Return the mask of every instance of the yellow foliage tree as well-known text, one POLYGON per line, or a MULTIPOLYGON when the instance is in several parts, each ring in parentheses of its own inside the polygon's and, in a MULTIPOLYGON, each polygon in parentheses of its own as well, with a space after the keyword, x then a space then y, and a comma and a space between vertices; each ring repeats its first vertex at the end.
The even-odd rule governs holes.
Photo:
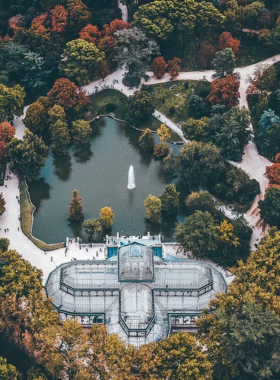
POLYGON ((101 209, 100 210, 99 219, 104 228, 111 228, 113 224, 113 220, 114 216, 113 210, 109 207, 106 206, 101 209))
POLYGON ((233 232, 233 225, 225 220, 219 225, 218 229, 220 232, 220 240, 225 243, 227 243, 236 247, 240 245, 239 240, 239 239, 233 232))

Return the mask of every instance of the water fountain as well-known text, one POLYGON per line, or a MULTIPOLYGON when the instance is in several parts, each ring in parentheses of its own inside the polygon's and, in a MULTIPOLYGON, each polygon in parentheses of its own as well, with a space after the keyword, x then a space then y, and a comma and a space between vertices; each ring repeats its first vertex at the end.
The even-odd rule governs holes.
POLYGON ((134 174, 134 170, 132 165, 131 164, 128 172, 128 183, 127 187, 128 189, 132 189, 135 188, 135 181, 134 174))

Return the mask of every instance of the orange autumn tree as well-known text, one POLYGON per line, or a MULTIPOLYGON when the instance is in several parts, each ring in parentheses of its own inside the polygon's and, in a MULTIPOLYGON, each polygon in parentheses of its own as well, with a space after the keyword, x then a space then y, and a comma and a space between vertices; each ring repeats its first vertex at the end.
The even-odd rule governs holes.
POLYGON ((54 7, 50 12, 52 27, 52 31, 60 33, 65 31, 67 25, 69 13, 63 6, 59 5, 58 5, 54 7))
POLYGON ((56 105, 54 104, 61 106, 65 111, 68 116, 79 117, 77 116, 82 116, 84 111, 86 110, 88 105, 89 105, 90 101, 83 91, 78 90, 77 86, 72 82, 68 79, 64 78, 59 78, 54 84, 53 88, 48 92, 47 97, 51 105, 56 105))
POLYGON ((0 141, 2 141, 6 144, 10 142, 13 138, 15 135, 15 128, 11 126, 11 125, 9 122, 5 121, 0 124, 0 141))
POLYGON ((212 62, 215 56, 216 51, 214 45, 210 44, 205 45, 204 44, 199 52, 200 62, 203 68, 206 68, 212 65, 212 62))
POLYGON ((167 66, 168 66, 166 62, 163 57, 157 57, 153 60, 152 65, 152 70, 154 75, 159 79, 163 77, 166 72, 167 66))
POLYGON ((211 91, 208 97, 208 101, 213 104, 219 104, 224 105, 228 109, 237 105, 238 105, 240 96, 239 89, 240 82, 230 75, 227 75, 225 78, 219 79, 215 79, 211 84, 211 91))
POLYGON ((233 50, 235 58, 237 58, 236 57, 240 51, 239 49, 240 43, 240 42, 237 38, 233 38, 233 37, 230 32, 223 32, 219 37, 219 50, 222 50, 226 48, 230 48, 233 50))
POLYGON ((170 74, 171 78, 171 79, 175 79, 178 76, 181 69, 180 64, 181 64, 181 60, 179 58, 175 57, 171 60, 170 60, 167 62, 168 66, 168 73, 170 74))
POLYGON ((89 24, 83 28, 80 32, 79 34, 81 39, 83 39, 91 43, 95 43, 99 40, 101 36, 101 32, 99 30, 97 26, 94 26, 90 24, 89 24))
POLYGON ((266 176, 269 180, 270 187, 275 186, 280 187, 280 153, 278 153, 275 158, 275 162, 273 165, 269 166, 266 168, 266 172, 265 174, 266 176))
POLYGON ((91 17, 91 12, 88 11, 88 8, 82 1, 78 0, 69 0, 67 3, 67 9, 69 13, 69 26, 78 31, 88 24, 91 17))
POLYGON ((115 32, 125 29, 130 29, 130 24, 123 21, 123 20, 116 19, 112 21, 111 20, 110 24, 106 24, 103 26, 105 35, 111 36, 114 35, 115 32))

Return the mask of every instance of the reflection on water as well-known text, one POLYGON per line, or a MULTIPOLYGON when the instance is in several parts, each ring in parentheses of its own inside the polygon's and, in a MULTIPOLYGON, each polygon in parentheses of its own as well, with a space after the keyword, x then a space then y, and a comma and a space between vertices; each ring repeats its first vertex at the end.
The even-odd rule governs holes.
MULTIPOLYGON (((28 185, 32 201, 36 207, 33 234, 38 238, 49 243, 64 241, 66 237, 81 236, 82 222, 69 223, 66 218, 72 190, 77 187, 81 195, 85 219, 98 218, 100 207, 111 206, 115 215, 112 233, 120 232, 124 234, 143 234, 149 231, 153 233, 162 233, 167 240, 171 239, 176 221, 182 220, 185 214, 184 200, 189 191, 186 184, 165 174, 161 169, 161 160, 155 159, 152 154, 142 152, 138 146, 139 132, 110 118, 103 118, 92 123, 93 132, 90 145, 82 148, 72 148, 67 156, 53 158, 50 154, 41 173, 41 178, 28 185), (145 207, 143 203, 148 194, 159 196, 167 183, 175 183, 180 193, 180 205, 178 218, 170 217, 164 219, 161 227, 156 227, 145 222, 145 207), (130 164, 134 166, 136 188, 132 190, 127 190, 127 175, 130 164)), ((174 146, 173 151, 178 153, 179 147, 174 146)))

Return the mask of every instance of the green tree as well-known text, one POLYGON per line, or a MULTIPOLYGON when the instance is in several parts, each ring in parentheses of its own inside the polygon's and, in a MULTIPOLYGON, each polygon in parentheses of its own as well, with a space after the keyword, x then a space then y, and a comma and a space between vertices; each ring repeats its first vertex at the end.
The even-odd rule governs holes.
POLYGON ((106 206, 106 207, 101 208, 100 211, 99 216, 99 220, 102 226, 107 229, 112 227, 113 223, 114 214, 112 209, 111 208, 106 206))
POLYGON ((17 85, 13 87, 7 87, 0 83, 0 122, 7 121, 12 122, 15 116, 21 116, 23 113, 24 102, 25 94, 24 90, 21 86, 17 85))
POLYGON ((209 134, 209 119, 206 117, 202 117, 202 118, 198 120, 191 118, 189 118, 186 122, 182 123, 182 129, 186 138, 191 140, 194 139, 198 141, 205 139, 209 134))
POLYGON ((65 155, 67 154, 69 145, 70 143, 70 138, 68 128, 68 126, 66 122, 59 120, 58 119, 55 123, 51 124, 50 129, 51 148, 54 155, 60 156, 65 155))
POLYGON ((186 218, 184 222, 177 224, 175 231, 175 238, 183 247, 185 251, 191 251, 194 257, 201 258, 205 258, 216 252, 218 248, 219 236, 217 225, 212 215, 207 211, 204 212, 200 211, 195 211, 193 214, 186 218))
POLYGON ((48 121, 49 125, 55 124, 58 120, 61 121, 66 121, 66 114, 64 108, 59 105, 55 104, 48 112, 48 121))
POLYGON ((66 59, 61 63, 60 68, 64 71, 65 76, 73 80, 80 85, 84 85, 89 83, 92 79, 94 75, 94 70, 97 64, 101 62, 105 59, 105 53, 98 50, 98 48, 92 43, 86 41, 82 39, 77 39, 67 43, 63 54, 66 59))
POLYGON ((188 210, 188 212, 192 213, 196 211, 201 211, 203 212, 207 211, 212 214, 214 214, 218 211, 216 209, 214 200, 211 194, 207 191, 201 191, 197 192, 193 192, 189 195, 187 197, 185 201, 186 206, 188 210))
POLYGON ((88 219, 83 223, 83 227, 85 230, 88 237, 90 241, 97 242, 98 242, 102 241, 103 231, 103 227, 99 219, 88 219))
POLYGON ((211 3, 207 3, 203 1, 199 3, 193 0, 185 0, 182 2, 176 0, 171 3, 166 0, 161 0, 160 2, 156 1, 140 6, 134 15, 135 25, 144 29, 147 35, 153 37, 160 39, 167 39, 169 36, 174 37, 173 41, 177 40, 182 42, 183 51, 185 50, 188 36, 195 33, 196 37, 201 37, 208 29, 208 31, 216 26, 220 26, 224 21, 224 17, 211 3))
POLYGON ((22 178, 27 180, 31 180, 36 179, 40 172, 46 161, 48 150, 46 146, 42 140, 37 136, 27 130, 26 130, 22 140, 15 138, 8 144, 8 154, 10 162, 10 169, 16 174, 22 178))
POLYGON ((161 201, 161 210, 164 214, 169 215, 173 215, 177 214, 178 207, 179 203, 179 198, 180 192, 177 191, 175 185, 173 184, 168 184, 170 185, 166 185, 164 189, 163 194, 159 197, 161 201))
POLYGON ((42 133, 46 130, 47 126, 47 114, 46 110, 44 106, 41 102, 37 101, 36 101, 29 106, 26 112, 26 115, 23 121, 25 125, 32 133, 42 135, 42 133))
POLYGON ((3 215, 6 210, 5 205, 6 203, 2 194, 0 194, 0 216, 3 215))
POLYGON ((72 136, 76 144, 84 144, 89 142, 92 130, 91 129, 90 124, 88 121, 80 119, 72 122, 72 136))
POLYGON ((142 121, 150 117, 153 112, 154 112, 154 108, 152 104, 152 99, 150 94, 146 91, 136 91, 133 95, 128 98, 126 106, 126 120, 130 123, 134 125, 138 124, 142 121))
POLYGON ((6 252, 8 249, 10 242, 11 241, 7 238, 0 238, 0 251, 2 252, 6 252))
POLYGON ((37 53, 29 51, 29 52, 23 54, 23 69, 24 75, 21 81, 25 88, 29 88, 32 91, 40 90, 46 86, 45 80, 49 75, 51 71, 45 70, 44 67, 45 61, 44 63, 44 58, 37 53))
POLYGON ((145 216, 150 222, 155 224, 159 224, 161 219, 161 200, 158 198, 150 194, 145 200, 144 203, 146 210, 145 216))
POLYGON ((217 179, 221 176, 225 168, 224 163, 219 150, 216 146, 209 144, 205 144, 201 142, 193 141, 189 143, 184 145, 180 150, 178 158, 178 167, 181 174, 183 178, 184 178, 192 184, 199 184, 204 186, 212 183, 216 183, 217 179))
POLYGON ((174 174, 177 168, 177 161, 171 148, 169 151, 169 154, 165 157, 163 159, 163 163, 162 168, 165 173, 170 174, 174 174))
POLYGON ((274 186, 269 188, 266 191, 264 200, 260 200, 259 203, 260 212, 261 218, 265 220, 264 221, 272 226, 276 226, 280 229, 280 190, 278 187, 274 186))
POLYGON ((139 138, 139 145, 143 151, 148 152, 154 151, 155 139, 150 129, 148 128, 146 128, 139 138))
POLYGON ((272 28, 271 35, 271 41, 272 45, 278 48, 280 45, 280 26, 276 26, 273 30, 272 28))
POLYGON ((13 365, 9 364, 8 364, 6 359, 2 357, 0 357, 0 379, 7 380, 16 380, 20 379, 20 375, 19 373, 13 365))
POLYGON ((73 221, 78 221, 83 219, 82 205, 81 202, 82 201, 80 196, 78 190, 74 189, 72 192, 72 199, 69 206, 67 219, 73 221))
POLYGON ((124 79, 124 83, 131 87, 140 84, 140 78, 144 76, 146 72, 147 68, 153 57, 160 54, 159 48, 156 43, 153 39, 147 37, 145 33, 141 30, 135 27, 134 27, 130 29, 123 29, 115 33, 117 40, 117 50, 116 55, 114 59, 118 64, 120 66, 126 65, 128 68, 128 72, 124 79))
POLYGON ((225 78, 228 74, 231 75, 233 74, 235 67, 235 61, 234 54, 231 48, 226 48, 221 51, 219 51, 215 54, 215 58, 213 60, 213 64, 215 72, 213 76, 214 79, 218 79, 225 78))
MULTIPOLYGON (((154 368, 154 373, 152 378, 156 380, 164 379, 177 380, 182 380, 186 379, 191 380, 212 380, 212 373, 211 364, 207 358, 207 356, 203 351, 202 347, 197 342, 194 336, 186 332, 179 332, 171 335, 167 338, 159 342, 155 345, 151 344, 153 353, 149 366, 154 368)), ((140 351, 146 348, 145 346, 140 348, 140 351)))
POLYGON ((244 146, 248 144, 251 133, 250 130, 250 112, 244 107, 241 108, 237 107, 233 107, 227 112, 222 115, 216 115, 210 119, 210 123, 209 127, 215 134, 213 138, 213 142, 219 147, 222 155, 226 158, 231 160, 240 161, 242 158, 244 146))
POLYGON ((28 370, 27 375, 27 380, 48 380, 46 375, 38 368, 34 367, 32 367, 28 370))

